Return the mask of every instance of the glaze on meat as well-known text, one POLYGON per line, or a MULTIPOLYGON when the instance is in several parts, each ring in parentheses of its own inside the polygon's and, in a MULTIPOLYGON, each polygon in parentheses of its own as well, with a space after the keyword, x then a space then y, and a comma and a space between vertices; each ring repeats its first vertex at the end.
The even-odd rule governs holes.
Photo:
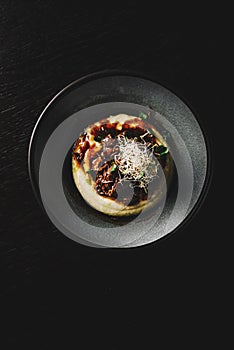
POLYGON ((96 192, 100 195, 109 197, 116 198, 117 196, 116 188, 119 180, 119 177, 118 170, 116 169, 114 161, 106 161, 108 162, 104 163, 97 172, 95 186, 96 192))
POLYGON ((75 156, 78 162, 81 163, 84 158, 85 152, 89 149, 90 145, 87 139, 87 134, 85 133, 81 135, 75 143, 73 147, 73 153, 75 156))

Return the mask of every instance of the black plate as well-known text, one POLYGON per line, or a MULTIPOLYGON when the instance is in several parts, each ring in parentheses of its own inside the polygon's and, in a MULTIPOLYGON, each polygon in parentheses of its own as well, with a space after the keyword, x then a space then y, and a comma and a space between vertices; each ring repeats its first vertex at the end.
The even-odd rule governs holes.
POLYGON ((205 192, 208 175, 208 159, 207 142, 198 122, 190 108, 169 90, 148 79, 137 77, 133 75, 111 72, 102 72, 85 77, 74 82, 61 91, 48 105, 42 113, 34 129, 31 139, 29 150, 29 170, 32 184, 38 199, 50 219, 59 230, 72 239, 80 243, 96 247, 135 247, 153 242, 175 230, 189 217, 197 206, 205 192), (150 122, 156 127, 166 140, 175 164, 175 175, 169 191, 166 187, 162 202, 150 212, 143 210, 139 215, 125 219, 117 219, 109 217, 96 211, 85 202, 74 185, 71 174, 71 147, 85 127, 94 122, 109 116, 124 113, 137 116, 141 112, 145 113, 150 116, 150 122))

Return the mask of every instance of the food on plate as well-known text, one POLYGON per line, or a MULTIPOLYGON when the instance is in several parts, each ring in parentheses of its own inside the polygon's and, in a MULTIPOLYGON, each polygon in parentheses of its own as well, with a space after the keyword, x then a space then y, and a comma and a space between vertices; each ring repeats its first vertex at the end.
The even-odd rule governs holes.
POLYGON ((75 184, 80 193, 84 199, 90 206, 103 213, 113 216, 126 216, 139 214, 143 210, 151 207, 162 199, 165 182, 169 185, 172 176, 173 168, 173 162, 167 144, 159 133, 147 120, 147 115, 141 113, 138 117, 125 114, 120 114, 103 119, 87 127, 74 144, 72 152, 72 171, 75 184))

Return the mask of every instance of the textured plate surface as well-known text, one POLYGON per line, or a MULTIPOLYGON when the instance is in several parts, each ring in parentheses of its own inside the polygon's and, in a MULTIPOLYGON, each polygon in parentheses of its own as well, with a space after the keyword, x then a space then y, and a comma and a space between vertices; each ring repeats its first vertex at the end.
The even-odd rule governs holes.
POLYGON ((173 231, 188 217, 201 195, 207 175, 207 151, 205 139, 197 120, 187 105, 171 92, 158 84, 142 78, 115 74, 113 75, 87 77, 70 85, 54 98, 43 112, 36 125, 30 142, 29 159, 29 167, 32 183, 38 198, 50 219, 59 230, 72 239, 83 244, 98 247, 133 247, 151 243, 173 231), (79 135, 89 124, 109 116, 124 113, 137 116, 142 112, 149 115, 150 121, 161 133, 169 146, 176 168, 176 176, 172 184, 172 188, 168 192, 165 184, 165 191, 160 204, 149 213, 143 210, 138 216, 123 220, 112 219, 96 211, 88 206, 75 188, 71 175, 70 149, 79 135))

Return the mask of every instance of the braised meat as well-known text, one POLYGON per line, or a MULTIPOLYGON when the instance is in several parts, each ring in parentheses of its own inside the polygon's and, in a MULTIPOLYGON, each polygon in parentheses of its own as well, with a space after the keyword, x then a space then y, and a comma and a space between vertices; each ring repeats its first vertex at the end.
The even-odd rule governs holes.
POLYGON ((115 198, 117 197, 117 195, 116 188, 119 180, 119 176, 118 171, 116 165, 113 160, 109 161, 108 161, 101 166, 97 172, 96 179, 95 188, 99 195, 115 198))

